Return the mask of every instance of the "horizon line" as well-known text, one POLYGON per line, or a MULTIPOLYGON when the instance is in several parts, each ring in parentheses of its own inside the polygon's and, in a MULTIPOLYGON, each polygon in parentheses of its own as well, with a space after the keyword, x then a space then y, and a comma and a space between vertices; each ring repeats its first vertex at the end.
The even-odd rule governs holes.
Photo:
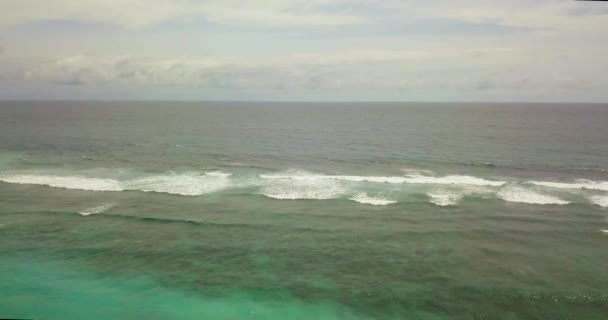
POLYGON ((322 103, 335 104, 355 103, 356 104, 381 103, 389 104, 406 103, 438 103, 453 104, 462 103, 485 104, 608 104, 608 101, 599 102, 587 101, 527 101, 523 100, 503 101, 459 100, 450 101, 442 100, 425 100, 421 101, 411 100, 215 100, 211 99, 207 100, 199 99, 201 100, 155 99, 85 99, 73 98, 61 99, 51 98, 45 99, 31 98, 25 99, 17 98, 10 99, 0 98, 0 102, 172 102, 195 103, 287 103, 318 104, 322 103))

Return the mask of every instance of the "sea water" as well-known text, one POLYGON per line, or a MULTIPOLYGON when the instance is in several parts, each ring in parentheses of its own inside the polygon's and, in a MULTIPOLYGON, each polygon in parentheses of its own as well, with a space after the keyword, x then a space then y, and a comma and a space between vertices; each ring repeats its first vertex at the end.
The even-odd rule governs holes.
POLYGON ((373 103, 117 102, 5 102, 0 107, 0 318, 61 319, 607 319, 608 308, 608 105, 594 104, 373 103))

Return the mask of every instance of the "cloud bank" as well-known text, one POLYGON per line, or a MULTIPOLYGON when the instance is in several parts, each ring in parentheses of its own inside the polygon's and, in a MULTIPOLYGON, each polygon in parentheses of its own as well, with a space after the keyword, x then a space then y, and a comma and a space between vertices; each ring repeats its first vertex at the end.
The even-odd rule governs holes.
POLYGON ((608 43, 598 39, 608 38, 608 3, 547 0, 531 1, 517 0, 508 2, 492 0, 459 2, 440 0, 431 2, 392 0, 264 0, 259 1, 221 0, 161 0, 152 2, 141 0, 99 0, 67 1, 8 0, 0 2, 0 82, 11 89, 0 91, 0 97, 10 98, 13 91, 21 98, 36 90, 71 96, 83 92, 113 93, 106 88, 120 88, 121 95, 144 99, 147 92, 168 92, 186 88, 186 99, 222 98, 227 96, 245 100, 263 95, 267 98, 317 100, 328 98, 348 99, 349 95, 377 100, 388 92, 392 100, 565 100, 608 101, 608 81, 597 70, 608 70, 608 43))

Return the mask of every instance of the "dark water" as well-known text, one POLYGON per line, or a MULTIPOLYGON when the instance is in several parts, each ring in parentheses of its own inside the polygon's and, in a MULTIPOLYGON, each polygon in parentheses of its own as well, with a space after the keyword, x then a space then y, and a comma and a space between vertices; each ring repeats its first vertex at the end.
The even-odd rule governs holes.
POLYGON ((608 167, 608 105, 536 104, 349 104, 110 102, 0 102, 0 318, 74 319, 608 319, 608 167))

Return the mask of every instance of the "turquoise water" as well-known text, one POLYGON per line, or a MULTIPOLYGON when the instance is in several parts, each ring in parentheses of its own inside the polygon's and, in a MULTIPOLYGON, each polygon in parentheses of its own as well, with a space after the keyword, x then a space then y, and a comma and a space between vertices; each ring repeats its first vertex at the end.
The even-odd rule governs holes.
POLYGON ((608 212, 608 105, 324 104, 186 103, 0 102, 0 303, 0 318, 63 319, 561 319, 606 319, 608 312, 608 212))

